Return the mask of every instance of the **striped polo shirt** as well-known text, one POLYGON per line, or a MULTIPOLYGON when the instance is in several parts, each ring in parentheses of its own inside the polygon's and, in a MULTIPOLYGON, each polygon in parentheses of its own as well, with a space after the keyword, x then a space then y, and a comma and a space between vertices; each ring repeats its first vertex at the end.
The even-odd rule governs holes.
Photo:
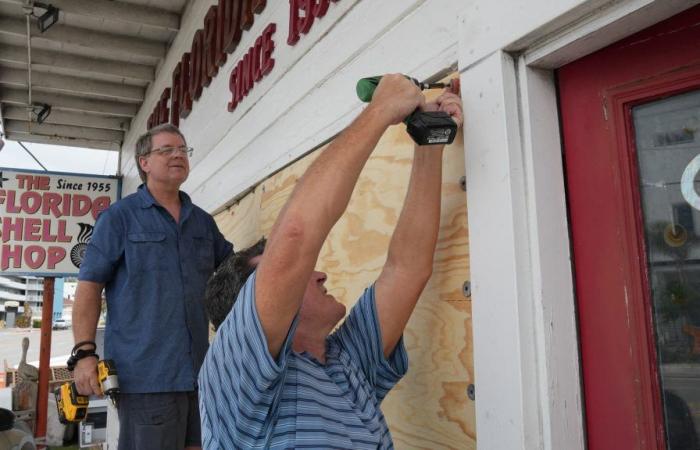
POLYGON ((291 344, 297 321, 293 323, 280 354, 276 360, 270 355, 255 305, 255 272, 241 291, 231 312, 221 326, 207 354, 199 376, 199 390, 203 449, 214 449, 391 449, 394 445, 379 404, 406 372, 408 363, 406 351, 402 339, 388 359, 384 358, 373 287, 367 288, 344 322, 327 340, 326 364, 322 364, 307 352, 297 353, 291 350, 291 344))

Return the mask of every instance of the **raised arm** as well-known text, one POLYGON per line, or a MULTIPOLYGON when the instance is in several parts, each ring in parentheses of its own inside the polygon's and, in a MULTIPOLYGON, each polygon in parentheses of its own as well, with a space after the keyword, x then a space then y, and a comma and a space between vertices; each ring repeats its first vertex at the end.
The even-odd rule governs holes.
MULTIPOLYGON (((375 285, 375 299, 382 335, 384 355, 388 357, 396 346, 412 313, 418 299, 432 273, 434 254, 438 235, 440 218, 443 146, 416 146, 414 154, 414 160, 408 189, 401 214, 391 240, 386 263, 375 285)), ((448 112, 460 126, 462 122, 461 99, 455 94, 446 91, 435 103, 427 105, 427 109, 437 109, 448 112)))
POLYGON ((373 101, 358 117, 314 162, 299 181, 294 191, 279 216, 272 230, 263 256, 258 266, 256 278, 256 305, 271 355, 276 358, 287 335, 291 323, 301 304, 306 287, 316 263, 322 245, 331 229, 345 210, 360 173, 376 144, 388 126, 399 122, 424 102, 424 97, 417 87, 401 75, 388 75, 383 78, 374 95, 373 101))

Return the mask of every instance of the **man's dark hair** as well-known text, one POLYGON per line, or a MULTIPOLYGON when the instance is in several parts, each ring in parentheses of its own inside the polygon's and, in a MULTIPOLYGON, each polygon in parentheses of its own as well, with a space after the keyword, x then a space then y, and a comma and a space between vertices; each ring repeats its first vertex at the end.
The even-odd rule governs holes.
POLYGON ((210 320, 216 330, 223 322, 232 308, 240 291, 251 274, 255 271, 255 266, 251 264, 251 260, 255 257, 263 254, 266 242, 266 238, 261 238, 257 243, 243 250, 233 253, 224 260, 209 279, 205 292, 204 305, 210 320))

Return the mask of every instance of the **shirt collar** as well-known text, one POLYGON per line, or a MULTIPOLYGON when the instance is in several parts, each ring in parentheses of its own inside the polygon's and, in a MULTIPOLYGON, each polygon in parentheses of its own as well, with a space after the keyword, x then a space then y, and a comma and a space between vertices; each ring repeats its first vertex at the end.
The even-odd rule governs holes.
POLYGON ((147 188, 145 183, 143 183, 137 188, 137 193, 141 201, 141 207, 145 209, 158 204, 157 202, 147 188))
MULTIPOLYGON (((144 182, 137 188, 137 193, 141 201, 141 207, 145 209, 149 208, 153 206, 161 206, 152 195, 144 182)), ((181 202, 181 214, 183 218, 187 217, 192 208, 192 203, 189 195, 182 191, 179 191, 179 194, 181 202)))

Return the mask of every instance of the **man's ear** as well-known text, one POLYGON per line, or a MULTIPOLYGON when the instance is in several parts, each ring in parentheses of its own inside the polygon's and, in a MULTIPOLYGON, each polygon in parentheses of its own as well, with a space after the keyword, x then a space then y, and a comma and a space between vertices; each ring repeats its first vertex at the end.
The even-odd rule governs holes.
POLYGON ((139 164, 141 169, 144 173, 148 173, 148 165, 149 159, 146 157, 142 156, 140 157, 139 158, 139 164))

